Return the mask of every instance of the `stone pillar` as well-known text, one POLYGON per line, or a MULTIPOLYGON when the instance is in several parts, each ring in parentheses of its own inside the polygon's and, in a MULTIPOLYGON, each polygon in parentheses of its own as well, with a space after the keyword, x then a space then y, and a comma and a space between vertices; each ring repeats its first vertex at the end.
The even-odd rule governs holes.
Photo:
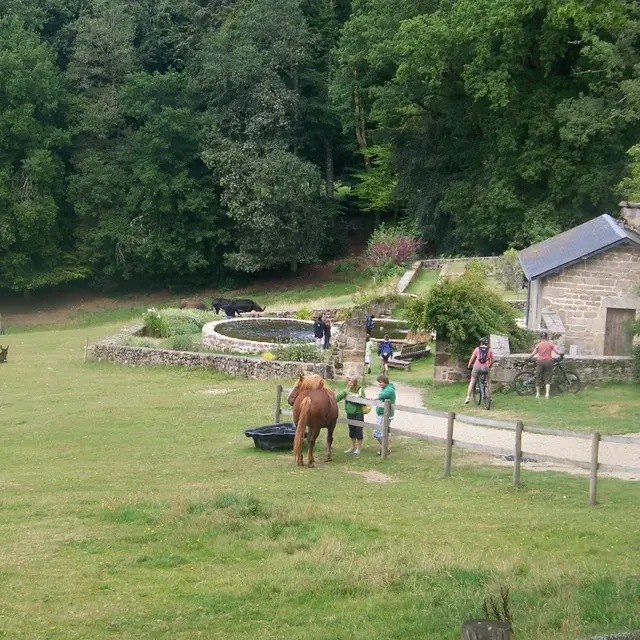
POLYGON ((335 363, 336 375, 340 377, 349 377, 355 375, 362 379, 364 371, 364 362, 366 335, 366 314, 364 310, 360 309, 355 309, 343 324, 339 335, 336 340, 336 359, 335 363))
POLYGON ((636 203, 623 201, 618 204, 621 208, 620 215, 624 220, 626 225, 636 231, 640 231, 640 203, 636 203))
POLYGON ((465 381, 467 377, 466 361, 452 354, 451 345, 444 339, 437 337, 436 342, 435 364, 434 371, 434 385, 450 384, 456 382, 465 381))

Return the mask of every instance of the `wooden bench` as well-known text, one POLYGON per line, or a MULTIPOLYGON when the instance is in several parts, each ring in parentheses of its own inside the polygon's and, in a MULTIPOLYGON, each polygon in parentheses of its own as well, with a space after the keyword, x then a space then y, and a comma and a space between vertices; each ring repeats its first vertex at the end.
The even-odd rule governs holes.
POLYGON ((388 360, 388 367, 403 369, 409 369, 411 365, 411 361, 415 358, 423 357, 427 355, 431 352, 431 348, 427 342, 420 343, 408 344, 403 345, 399 353, 395 354, 388 360))

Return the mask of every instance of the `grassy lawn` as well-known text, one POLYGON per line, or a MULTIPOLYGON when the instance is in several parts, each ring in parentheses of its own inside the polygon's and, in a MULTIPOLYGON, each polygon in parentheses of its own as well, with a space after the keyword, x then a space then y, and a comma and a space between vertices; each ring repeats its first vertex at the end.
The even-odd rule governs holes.
MULTIPOLYGON (((482 599, 508 586, 517 638, 567 639, 640 628, 639 526, 628 516, 638 505, 638 485, 605 478, 599 482, 599 507, 586 507, 584 478, 555 473, 523 473, 524 486, 515 492, 510 485, 510 469, 485 465, 481 457, 457 452, 453 478, 441 480, 442 449, 426 443, 397 439, 391 459, 381 463, 369 435, 360 460, 341 454, 347 446, 346 427, 338 428, 334 462, 312 470, 295 468, 290 455, 257 451, 241 430, 273 421, 274 383, 226 378, 208 372, 82 363, 84 329, 13 335, 9 363, 0 367, 0 432, 4 449, 0 474, 0 636, 13 639, 156 638, 178 639, 209 638, 455 639, 465 618, 481 616, 482 599), (365 472, 382 471, 392 482, 366 482, 365 472)), ((95 329, 96 338, 112 334, 119 324, 95 329)), ((592 402, 597 395, 590 389, 574 400, 592 402)))
POLYGON ((576 431, 587 432, 598 431, 602 434, 640 433, 640 393, 637 385, 626 384, 589 385, 576 394, 554 394, 549 401, 532 397, 520 397, 512 390, 494 393, 492 409, 489 413, 482 408, 462 404, 466 393, 466 384, 457 385, 434 387, 425 397, 425 402, 429 408, 446 411, 458 411, 466 414, 508 420, 521 420, 526 424, 559 428, 576 431))
MULTIPOLYGON (((254 298, 270 310, 290 309, 305 306, 309 308, 334 308, 352 306, 355 292, 371 290, 374 286, 374 281, 370 276, 362 272, 346 273, 334 273, 329 280, 305 286, 291 284, 267 289, 258 287, 249 290, 229 291, 221 295, 225 297, 243 297, 254 298)), ((63 322, 22 325, 11 322, 7 324, 6 331, 11 334, 54 330, 62 328, 69 329, 79 328, 90 329, 113 323, 128 323, 139 318, 151 305, 157 308, 177 307, 181 299, 186 298, 195 300, 202 299, 209 303, 210 299, 192 293, 188 295, 175 295, 158 302, 141 304, 134 295, 126 295, 113 298, 118 307, 93 311, 78 310, 72 313, 63 322)))
POLYGON ((407 293, 422 295, 426 294, 438 281, 440 270, 438 269, 421 269, 414 280, 407 289, 407 293))

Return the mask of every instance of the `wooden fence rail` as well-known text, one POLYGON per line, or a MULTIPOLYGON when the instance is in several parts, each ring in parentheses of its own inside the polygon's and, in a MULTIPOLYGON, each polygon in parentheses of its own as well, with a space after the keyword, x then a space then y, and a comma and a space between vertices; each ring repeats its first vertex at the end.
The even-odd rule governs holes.
MULTIPOLYGON (((522 421, 511 422, 407 406, 397 404, 391 405, 389 401, 382 402, 376 399, 361 398, 357 396, 346 396, 351 403, 383 408, 382 443, 381 459, 387 459, 389 436, 393 434, 445 445, 444 471, 443 477, 450 477, 452 458, 452 450, 454 446, 463 449, 500 455, 509 455, 513 457, 513 486, 520 485, 520 471, 522 458, 533 457, 541 461, 584 468, 590 472, 589 493, 589 505, 594 506, 597 501, 597 485, 598 471, 633 473, 640 473, 640 468, 629 467, 599 463, 599 442, 610 442, 620 444, 640 445, 640 438, 624 436, 603 436, 598 433, 583 433, 523 424, 522 421), (536 434, 575 438, 591 441, 591 458, 589 462, 532 453, 522 452, 522 436, 524 432, 536 434), (515 435, 513 450, 454 439, 454 430, 456 422, 489 428, 514 431, 515 435), (444 438, 390 426, 390 412, 392 408, 397 412, 401 412, 447 419, 447 432, 444 438)), ((291 389, 276 384, 275 421, 280 422, 282 416, 293 416, 292 410, 281 408, 283 391, 288 393, 291 389)), ((371 430, 379 429, 379 425, 339 417, 338 423, 364 427, 371 430)))

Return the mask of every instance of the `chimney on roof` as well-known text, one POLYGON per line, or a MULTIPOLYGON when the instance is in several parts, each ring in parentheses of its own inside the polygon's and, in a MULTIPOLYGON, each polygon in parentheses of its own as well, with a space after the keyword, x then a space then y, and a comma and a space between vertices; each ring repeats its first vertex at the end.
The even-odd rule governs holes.
POLYGON ((618 204, 621 208, 620 214, 626 226, 636 231, 640 231, 640 203, 636 203, 623 201, 618 204))

